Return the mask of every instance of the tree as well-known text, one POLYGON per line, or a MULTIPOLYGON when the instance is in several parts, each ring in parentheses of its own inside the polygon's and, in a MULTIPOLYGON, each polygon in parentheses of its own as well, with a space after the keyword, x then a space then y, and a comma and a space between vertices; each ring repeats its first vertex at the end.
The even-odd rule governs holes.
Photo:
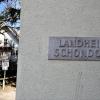
POLYGON ((4 0, 0 0, 0 2, 6 1, 4 0))
POLYGON ((0 20, 7 22, 10 22, 10 24, 15 24, 20 18, 20 13, 21 9, 20 8, 16 8, 16 2, 18 2, 18 0, 0 0, 0 2, 2 2, 6 4, 6 6, 0 17, 0 20), (10 2, 10 3, 9 4, 9 2, 10 2))
POLYGON ((7 8, 4 12, 4 20, 10 22, 12 24, 16 23, 16 21, 20 19, 20 9, 17 9, 11 7, 7 8))

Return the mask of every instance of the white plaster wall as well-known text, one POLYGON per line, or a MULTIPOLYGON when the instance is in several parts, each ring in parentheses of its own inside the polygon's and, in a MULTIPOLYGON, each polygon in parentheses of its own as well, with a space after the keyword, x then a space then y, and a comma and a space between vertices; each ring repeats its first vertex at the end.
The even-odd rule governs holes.
POLYGON ((48 60, 48 41, 50 36, 70 36, 77 37, 75 36, 83 37, 81 36, 88 37, 96 36, 99 37, 100 35, 100 0, 27 0, 22 0, 22 9, 21 18, 22 22, 21 29, 21 33, 22 35, 20 41, 19 57, 18 68, 17 89, 17 100, 100 100, 100 61, 70 61, 48 60))

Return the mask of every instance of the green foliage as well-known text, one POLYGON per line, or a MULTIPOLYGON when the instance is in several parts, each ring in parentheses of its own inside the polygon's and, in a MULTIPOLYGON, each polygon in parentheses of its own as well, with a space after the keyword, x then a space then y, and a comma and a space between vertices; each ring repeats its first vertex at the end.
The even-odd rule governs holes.
POLYGON ((1 15, 0 17, 0 21, 3 21, 4 20, 4 16, 1 15))
POLYGON ((11 24, 16 23, 17 20, 20 19, 20 9, 17 9, 11 7, 7 8, 4 12, 5 12, 4 15, 5 20, 11 22, 11 24))
MULTIPOLYGON (((16 9, 16 7, 12 7, 11 5, 7 7, 5 7, 7 8, 3 11, 1 16, 0 17, 0 21, 3 20, 6 22, 10 22, 12 24, 16 23, 18 19, 19 21, 20 17, 20 12, 21 10, 20 9, 16 9)), ((2 2, 6 3, 6 5, 9 0, 0 0, 0 2, 2 2), (5 2, 5 1, 6 1, 7 2, 5 2)), ((12 1, 13 1, 14 0, 12 0, 12 1)), ((15 1, 15 3, 16 3, 16 2, 15 1)))

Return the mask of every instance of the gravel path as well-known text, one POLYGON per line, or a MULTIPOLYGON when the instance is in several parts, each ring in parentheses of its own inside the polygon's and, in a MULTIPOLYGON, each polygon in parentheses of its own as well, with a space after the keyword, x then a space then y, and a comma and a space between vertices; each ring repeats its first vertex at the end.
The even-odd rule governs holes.
POLYGON ((16 89, 12 87, 8 86, 9 87, 6 87, 4 91, 0 88, 0 100, 15 100, 16 89))

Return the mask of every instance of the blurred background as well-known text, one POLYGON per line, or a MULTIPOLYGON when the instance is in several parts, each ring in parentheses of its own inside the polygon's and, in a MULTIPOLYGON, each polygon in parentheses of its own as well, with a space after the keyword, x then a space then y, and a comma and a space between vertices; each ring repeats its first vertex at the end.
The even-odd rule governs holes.
POLYGON ((16 81, 17 69, 18 53, 19 40, 20 34, 20 19, 21 5, 21 1, 19 0, 0 0, 0 89, 2 90, 3 85, 5 84, 5 86, 9 86, 16 87, 16 81))

